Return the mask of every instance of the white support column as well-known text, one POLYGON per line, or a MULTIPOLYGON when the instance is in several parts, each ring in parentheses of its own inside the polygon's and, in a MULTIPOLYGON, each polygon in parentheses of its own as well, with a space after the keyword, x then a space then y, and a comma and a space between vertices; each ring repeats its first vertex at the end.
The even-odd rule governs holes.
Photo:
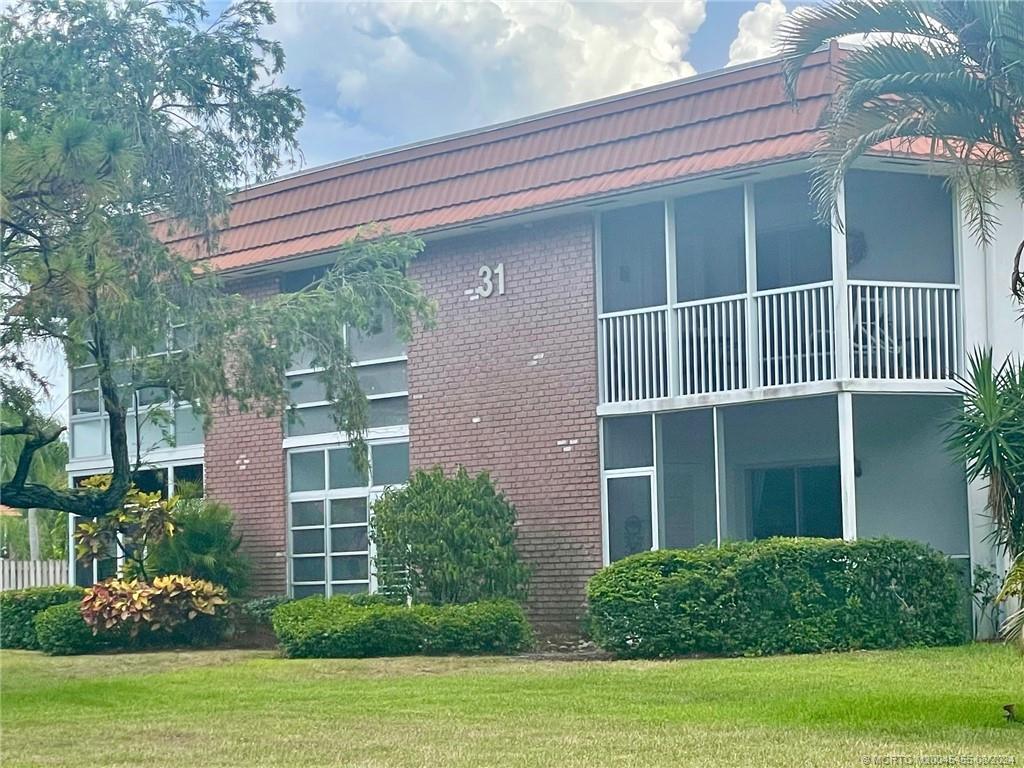
POLYGON ((712 408, 713 430, 714 464, 715 499, 716 507, 716 544, 720 547, 722 543, 723 533, 724 490, 723 486, 724 448, 724 432, 720 407, 712 408))
POLYGON ((666 327, 667 332, 665 361, 668 368, 668 396, 677 396, 680 390, 679 379, 679 368, 677 360, 679 347, 679 333, 674 306, 677 300, 676 247, 674 205, 672 200, 665 200, 666 281, 668 312, 666 327))
POLYGON ((855 463, 852 394, 848 392, 839 392, 838 397, 838 420, 842 518, 843 536, 844 540, 856 540, 857 532, 855 481, 855 463))
POLYGON ((607 566, 610 561, 609 533, 607 499, 607 481, 605 467, 605 457, 604 418, 598 418, 599 458, 601 529, 602 565, 607 566))
POLYGON ((838 221, 833 221, 831 229, 833 296, 833 349, 835 356, 835 377, 840 380, 848 379, 851 375, 849 305, 847 284, 848 276, 847 248, 845 226, 841 231, 839 227, 845 225, 845 187, 841 185, 837 199, 838 221))
POLYGON ((658 495, 659 486, 658 477, 659 451, 656 414, 651 414, 652 456, 653 465, 649 479, 651 499, 651 532, 652 550, 657 550, 661 548, 660 533, 658 495))
POLYGON ((746 283, 746 352, 747 386, 752 389, 760 386, 760 363, 761 357, 755 296, 757 288, 756 259, 756 229, 754 184, 748 182, 744 186, 745 271, 746 283))
POLYGON ((601 222, 599 213, 594 213, 593 218, 594 265, 594 282, 596 314, 594 319, 597 343, 598 392, 598 402, 603 403, 608 399, 605 356, 605 341, 602 336, 601 324, 599 319, 603 309, 602 261, 601 248, 601 222))

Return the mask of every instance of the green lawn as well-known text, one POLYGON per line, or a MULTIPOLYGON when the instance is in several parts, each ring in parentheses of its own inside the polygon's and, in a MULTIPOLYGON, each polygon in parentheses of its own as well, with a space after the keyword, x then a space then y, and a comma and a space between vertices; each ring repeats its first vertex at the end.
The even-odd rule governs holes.
POLYGON ((1024 765, 1024 724, 1006 724, 1000 707, 1014 701, 1024 710, 1024 660, 1010 648, 977 645, 963 648, 746 659, 657 662, 544 661, 492 658, 471 659, 285 660, 266 652, 220 651, 67 658, 49 658, 29 652, 0 652, 0 757, 5 768, 30 765, 105 766, 501 766, 864 765, 864 757, 904 755, 1007 755, 1024 765))

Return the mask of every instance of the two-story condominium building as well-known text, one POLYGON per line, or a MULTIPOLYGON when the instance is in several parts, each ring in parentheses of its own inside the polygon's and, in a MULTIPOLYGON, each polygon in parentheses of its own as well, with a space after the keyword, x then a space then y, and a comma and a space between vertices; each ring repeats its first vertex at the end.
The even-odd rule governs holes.
MULTIPOLYGON (((929 543, 964 565, 993 563, 981 487, 971 487, 944 447, 943 423, 962 403, 950 389, 972 348, 991 344, 998 356, 1022 352, 1024 339, 1008 289, 1011 257, 1024 228, 1021 206, 1007 191, 996 240, 983 248, 968 233, 940 167, 899 148, 881 148, 845 181, 843 229, 822 226, 808 201, 808 173, 843 51, 834 47, 809 58, 794 102, 785 95, 778 60, 736 68, 300 173, 239 192, 216 254, 187 239, 172 244, 219 269, 235 289, 256 296, 304 286, 359 226, 371 221, 424 237, 428 246, 411 271, 438 305, 436 327, 419 332, 407 346, 390 335, 351 339, 370 406, 370 473, 353 472, 344 435, 335 431, 313 368, 298 360, 287 381, 300 418, 272 419, 222 408, 205 436, 186 407, 174 411, 174 447, 152 434, 145 483, 167 489, 202 478, 207 495, 233 506, 260 592, 311 595, 374 590, 373 554, 366 530, 372 502, 385 486, 405 482, 411 467, 488 469, 519 510, 521 551, 534 567, 529 607, 537 621, 569 625, 582 614, 585 582, 602 564, 642 550, 780 535, 911 538, 929 543)), ((107 469, 105 426, 88 368, 73 371, 70 476, 76 478, 107 469)), ((78 582, 89 582, 114 565, 101 562, 74 567, 78 582)), ((163 392, 141 391, 140 406, 165 397, 163 392)))

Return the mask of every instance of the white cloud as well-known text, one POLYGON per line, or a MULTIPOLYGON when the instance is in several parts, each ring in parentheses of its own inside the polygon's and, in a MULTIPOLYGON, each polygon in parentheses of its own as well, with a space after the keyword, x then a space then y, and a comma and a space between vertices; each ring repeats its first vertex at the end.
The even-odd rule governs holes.
POLYGON ((788 14, 785 4, 780 0, 770 0, 770 2, 758 2, 754 9, 746 12, 739 19, 737 36, 732 42, 729 49, 729 66, 776 55, 778 51, 775 41, 778 26, 788 14))
POLYGON ((322 163, 399 144, 468 129, 695 74, 685 58, 692 36, 705 19, 705 0, 677 0, 671 3, 494 2, 442 2, 390 3, 278 2, 278 22, 268 33, 283 42, 287 58, 285 81, 300 88, 309 111, 301 137, 308 164, 322 163))

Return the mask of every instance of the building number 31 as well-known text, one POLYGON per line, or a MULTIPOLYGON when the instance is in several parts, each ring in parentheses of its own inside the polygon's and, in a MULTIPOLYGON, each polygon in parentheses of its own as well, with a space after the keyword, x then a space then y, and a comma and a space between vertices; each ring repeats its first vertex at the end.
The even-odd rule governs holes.
POLYGON ((500 296, 505 294, 505 288, 504 267, 503 263, 499 263, 493 269, 487 265, 481 266, 478 273, 482 283, 476 288, 476 292, 483 298, 488 298, 496 294, 500 296))

